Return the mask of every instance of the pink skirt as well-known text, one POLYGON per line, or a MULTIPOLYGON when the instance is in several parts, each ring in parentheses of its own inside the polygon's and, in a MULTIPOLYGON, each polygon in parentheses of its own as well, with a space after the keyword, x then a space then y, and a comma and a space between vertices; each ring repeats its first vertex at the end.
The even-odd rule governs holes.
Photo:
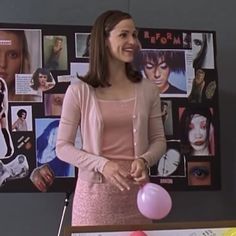
MULTIPOLYGON (((75 192, 73 201, 72 216, 72 226, 97 225, 106 225, 129 224, 148 224, 152 223, 152 221, 144 217, 139 211, 137 207, 137 194, 140 187, 130 182, 131 189, 128 191, 120 191, 119 189, 108 182, 98 183, 100 184, 91 183, 78 179, 75 192)), ((130 168, 131 161, 119 161, 119 164, 123 166, 123 168, 130 168)))

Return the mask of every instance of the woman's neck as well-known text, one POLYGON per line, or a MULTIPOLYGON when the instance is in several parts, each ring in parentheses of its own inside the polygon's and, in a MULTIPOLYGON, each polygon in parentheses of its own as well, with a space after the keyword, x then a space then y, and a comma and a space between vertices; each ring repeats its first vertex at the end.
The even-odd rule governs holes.
POLYGON ((126 67, 124 62, 116 61, 112 60, 109 64, 109 79, 110 83, 114 86, 118 86, 122 84, 124 85, 124 84, 127 80, 126 67))
POLYGON ((209 150, 207 145, 204 149, 198 150, 193 150, 192 155, 200 156, 209 155, 209 153, 210 155, 209 150))

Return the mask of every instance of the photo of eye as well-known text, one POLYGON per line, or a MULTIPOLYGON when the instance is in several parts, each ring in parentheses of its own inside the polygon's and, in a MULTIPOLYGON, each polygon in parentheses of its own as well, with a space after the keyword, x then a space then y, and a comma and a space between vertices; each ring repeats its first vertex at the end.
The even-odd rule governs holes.
POLYGON ((192 186, 196 186, 211 185, 211 171, 210 162, 188 162, 187 166, 188 174, 188 185, 192 186))

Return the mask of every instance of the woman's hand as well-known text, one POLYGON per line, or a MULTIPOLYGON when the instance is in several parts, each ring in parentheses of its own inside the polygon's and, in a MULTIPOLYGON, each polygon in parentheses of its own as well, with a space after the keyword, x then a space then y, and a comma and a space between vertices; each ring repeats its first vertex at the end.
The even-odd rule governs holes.
POLYGON ((111 183, 122 191, 127 190, 131 189, 130 188, 127 181, 130 176, 130 174, 126 171, 121 168, 118 164, 112 161, 108 161, 105 165, 102 173, 105 178, 111 183))
POLYGON ((46 164, 44 165, 39 167, 33 170, 32 174, 31 174, 30 178, 33 183, 37 188, 39 190, 42 192, 46 192, 51 185, 53 184, 54 180, 55 177, 53 172, 50 167, 46 164))
POLYGON ((131 165, 131 169, 130 174, 134 181, 134 183, 136 183, 140 185, 144 185, 145 183, 149 182, 149 178, 148 171, 147 167, 143 159, 142 158, 138 158, 134 160, 131 165))

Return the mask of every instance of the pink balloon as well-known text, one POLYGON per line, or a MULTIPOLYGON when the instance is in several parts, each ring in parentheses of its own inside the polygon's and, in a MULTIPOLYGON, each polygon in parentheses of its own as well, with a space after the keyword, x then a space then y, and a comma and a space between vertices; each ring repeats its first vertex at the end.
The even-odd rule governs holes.
POLYGON ((136 231, 132 232, 129 236, 147 236, 147 234, 145 232, 141 231, 136 231))
POLYGON ((146 183, 138 192, 137 199, 137 203, 139 211, 146 217, 150 219, 161 219, 168 215, 170 211, 172 206, 172 202, 171 198, 169 194, 164 188, 159 185, 152 183, 146 183))

